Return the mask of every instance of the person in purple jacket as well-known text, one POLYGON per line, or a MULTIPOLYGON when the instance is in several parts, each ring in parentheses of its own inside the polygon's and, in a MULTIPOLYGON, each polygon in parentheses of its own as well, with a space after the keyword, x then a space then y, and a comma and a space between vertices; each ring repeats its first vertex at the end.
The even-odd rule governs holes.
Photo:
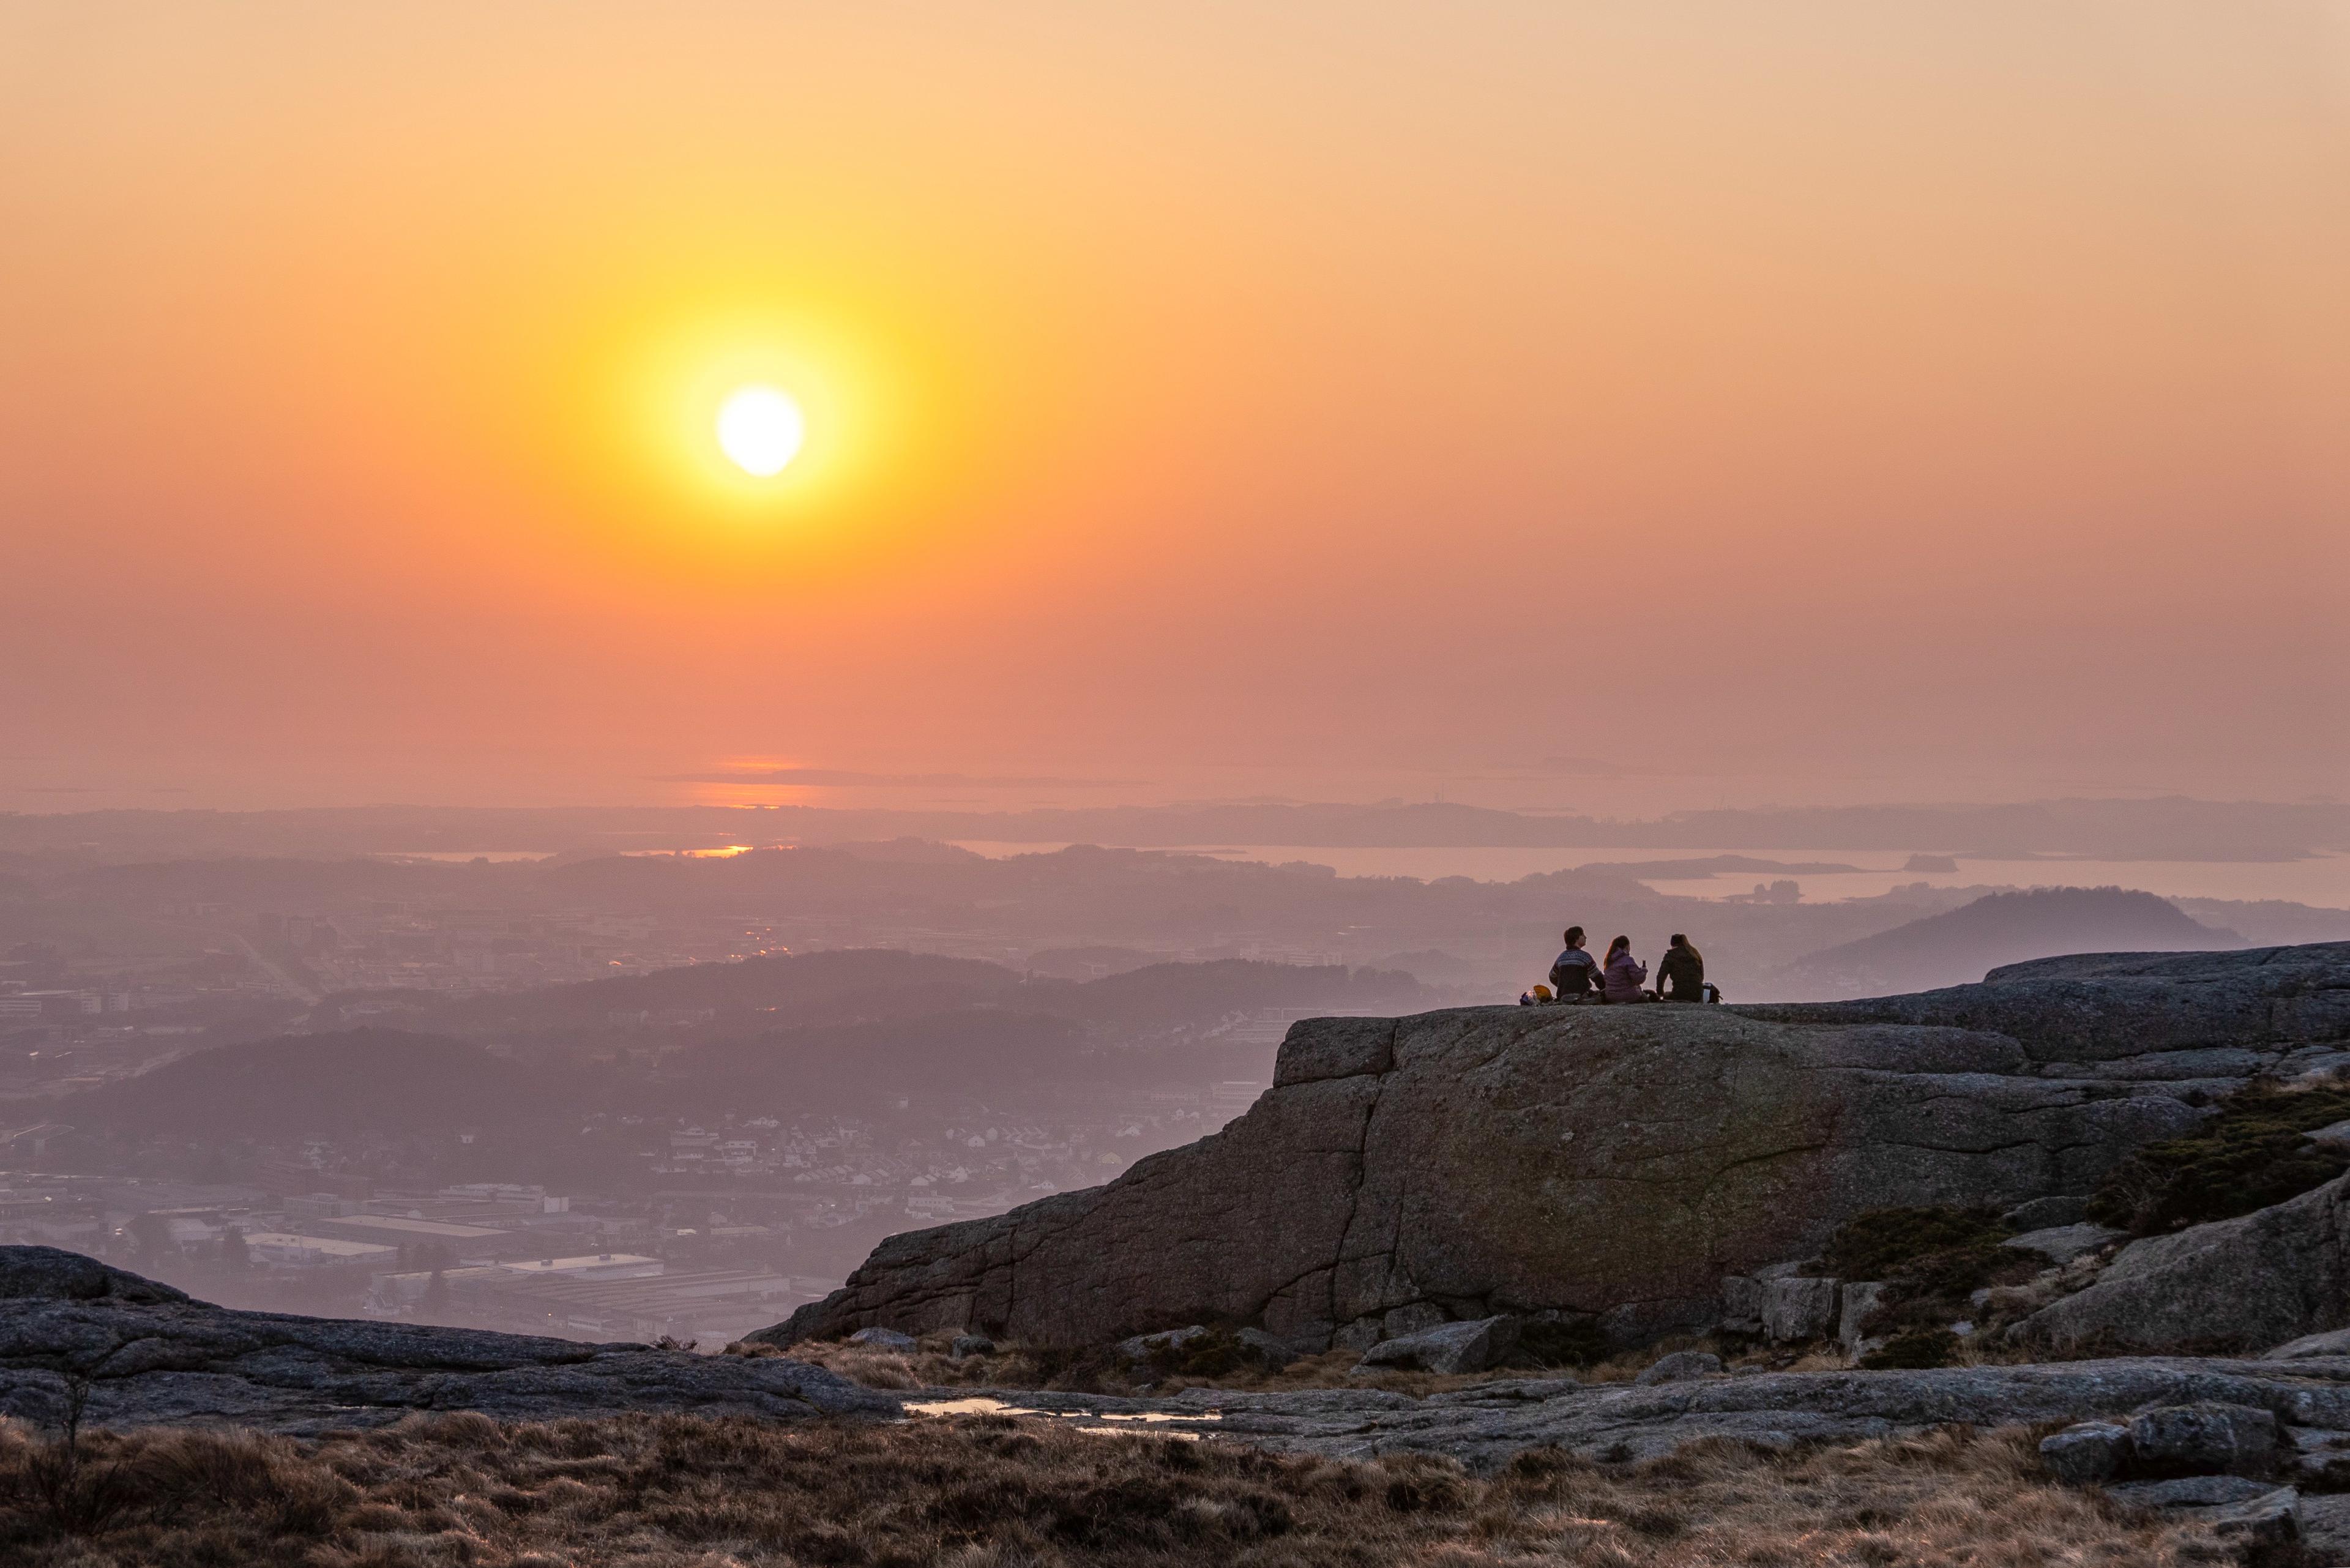
POLYGON ((1648 973, 1647 966, 1635 961, 1630 953, 1628 936, 1619 935, 1610 944, 1603 968, 1602 1000, 1610 1004, 1635 1002, 1649 1000, 1643 988, 1648 973))

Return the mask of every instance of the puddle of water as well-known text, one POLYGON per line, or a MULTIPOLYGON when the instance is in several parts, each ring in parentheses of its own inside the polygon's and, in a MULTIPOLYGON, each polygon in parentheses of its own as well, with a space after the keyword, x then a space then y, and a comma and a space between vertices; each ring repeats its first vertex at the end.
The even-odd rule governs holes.
MULTIPOLYGON (((973 1397, 962 1398, 905 1402, 903 1408, 911 1415, 944 1417, 970 1414, 994 1414, 1011 1416, 1055 1417, 1077 1422, 1126 1423, 1122 1425, 1079 1425, 1076 1429, 1089 1434, 1127 1437, 1147 1435, 1151 1428, 1163 1423, 1220 1421, 1221 1412, 1190 1414, 1153 1411, 1125 1413, 1074 1411, 1052 1412, 1014 1406, 991 1397, 973 1397)), ((1179 1430, 1157 1434, 1187 1441, 1199 1441, 1201 1433, 1179 1430)))
POLYGON ((1003 1401, 991 1397, 977 1397, 962 1398, 904 1403, 903 1409, 911 1414, 941 1417, 969 1414, 1000 1414, 1014 1416, 1041 1416, 1048 1413, 1039 1410, 1011 1406, 1003 1401))

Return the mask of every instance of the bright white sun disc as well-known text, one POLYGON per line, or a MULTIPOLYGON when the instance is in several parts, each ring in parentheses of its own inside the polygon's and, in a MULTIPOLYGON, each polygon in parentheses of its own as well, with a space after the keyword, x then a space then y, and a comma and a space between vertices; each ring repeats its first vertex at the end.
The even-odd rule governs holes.
POLYGON ((715 429, 720 446, 732 461, 753 476, 765 478, 779 472, 799 451, 805 436, 804 419, 798 407, 785 394, 768 386, 743 386, 726 399, 718 414, 715 429))

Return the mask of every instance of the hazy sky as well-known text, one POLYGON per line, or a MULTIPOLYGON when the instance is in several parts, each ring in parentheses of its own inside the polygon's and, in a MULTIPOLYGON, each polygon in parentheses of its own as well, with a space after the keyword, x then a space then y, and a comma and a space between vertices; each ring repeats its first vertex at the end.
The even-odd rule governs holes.
POLYGON ((2350 761, 2350 5, 2149 0, 1166 4, 122 4, 0 0, 0 809, 126 804, 667 799, 710 787, 657 781, 736 764, 1105 781, 1142 793, 1431 794, 1624 811, 1757 800, 1930 799, 2158 789, 2272 799, 2343 793, 2350 761), (710 433, 719 400, 746 380, 785 386, 807 410, 807 448, 771 483, 727 470, 710 433))

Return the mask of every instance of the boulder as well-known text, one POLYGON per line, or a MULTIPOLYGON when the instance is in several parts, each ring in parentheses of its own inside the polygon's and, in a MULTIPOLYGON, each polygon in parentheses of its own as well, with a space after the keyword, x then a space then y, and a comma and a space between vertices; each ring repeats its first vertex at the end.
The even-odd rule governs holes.
POLYGON ((2299 1428, 2290 1432, 2293 1451, 2286 1457, 2285 1478, 2306 1490, 2332 1493, 2350 1490, 2350 1432, 2314 1428, 2299 1428))
POLYGON ((1720 1356, 1710 1353, 1685 1351, 1669 1354, 1661 1357, 1636 1376, 1633 1381, 1636 1386, 1648 1386, 1721 1374, 1723 1365, 1720 1356))
POLYGON ((2009 1331, 2017 1341, 2066 1349, 2087 1346, 2152 1351, 2256 1348, 2350 1325, 2350 1179, 2344 1177, 2281 1204, 2249 1214, 2137 1241, 2122 1250, 2088 1287, 2040 1309, 2009 1331))
POLYGON ((1708 1008, 1468 1008, 1399 1019, 1307 1019, 1289 1030, 1270 1090, 1216 1136, 1142 1159, 1107 1187, 1057 1195, 1003 1215, 890 1237, 835 1294, 754 1337, 781 1345, 870 1324, 986 1333, 1071 1348, 1110 1342, 1174 1322, 1250 1323, 1304 1348, 1384 1334, 1387 1314, 1432 1302, 1457 1318, 1550 1311, 1596 1318, 1624 1341, 1717 1321, 1723 1276, 1752 1276, 1771 1261, 1814 1256, 1836 1224, 1865 1208, 1958 1202, 2014 1206, 2090 1190, 2127 1151, 2199 1125, 2210 1096, 2263 1072, 2296 1072, 2324 1058, 2350 1027, 2350 943, 2209 954, 2110 955, 2001 969, 1981 984, 1868 1002, 1708 1008))
POLYGON ((2262 1477, 2273 1475, 2279 1459, 2279 1422, 2269 1408, 2213 1401, 2153 1407, 2132 1416, 2126 1425, 2133 1465, 2137 1471, 2153 1476, 2223 1474, 2241 1477, 2262 1477))
POLYGON ((1258 1328, 1244 1327, 1235 1335, 1243 1346, 1261 1357, 1268 1368, 1277 1371, 1298 1360, 1297 1352, 1284 1341, 1258 1328))
POLYGON ((47 1246, 0 1246, 0 1300, 109 1301, 128 1305, 188 1302, 185 1293, 172 1287, 111 1266, 86 1255, 47 1246))
POLYGON ((2308 1135, 2310 1141, 2340 1151, 2350 1152, 2350 1120, 2345 1120, 2329 1125, 2308 1135))
POLYGON ((1209 1335, 1210 1330, 1203 1324, 1192 1324, 1180 1328, 1132 1336, 1119 1343, 1115 1348, 1118 1356, 1129 1365, 1144 1365, 1161 1354, 1177 1352, 1209 1335))
POLYGON ((2205 1523, 2221 1539, 2243 1544, 2282 1545, 2303 1538, 2302 1501, 2297 1490, 2230 1476, 2202 1476, 2168 1480, 2126 1483, 2107 1488, 2108 1495, 2130 1505, 2158 1510, 2172 1518, 2205 1523))
POLYGON ((2081 1223, 2087 1219, 2087 1198, 2079 1196, 2057 1196, 2031 1200, 2009 1210, 2002 1218, 2021 1231, 2063 1227, 2081 1223))
POLYGON ((1392 1308, 1380 1316, 1379 1339, 1401 1338, 1447 1323, 1451 1319, 1443 1308, 1431 1302, 1420 1302, 1392 1308))
POLYGON ((1841 1293, 1836 1331, 1840 1344, 1848 1355, 1856 1357, 1875 1343, 1863 1333, 1863 1325, 1879 1303, 1886 1287, 1884 1282, 1856 1282, 1845 1283, 1841 1293))
POLYGON ((2300 1526, 2302 1540, 2320 1563, 2350 1563, 2350 1492, 2326 1492, 2314 1494, 2304 1491, 2301 1500, 2300 1526))
POLYGON ((1764 1334, 1773 1342, 1804 1342, 1825 1336, 1835 1325, 1841 1303, 1840 1282, 1821 1278, 1792 1277, 1766 1282, 1762 1317, 1764 1334))
POLYGON ((1472 1321, 1450 1323, 1371 1346, 1356 1370, 1415 1370, 1451 1375, 1471 1374, 1490 1369, 1503 1361, 1516 1346, 1520 1321, 1513 1316, 1499 1315, 1472 1321))
POLYGON ((847 1342, 866 1348, 909 1355, 918 1350, 918 1342, 914 1336, 889 1328, 875 1326, 857 1330, 847 1336, 847 1342))
POLYGON ((2292 1360, 2316 1357, 2350 1356, 2350 1329, 2337 1329, 2299 1337, 2263 1352, 2262 1360, 2292 1360))
POLYGON ((2137 1507, 2168 1510, 2230 1506, 2267 1496, 2276 1490, 2270 1482, 2230 1475, 2205 1475, 2155 1480, 2123 1482, 2106 1489, 2116 1500, 2137 1507))
POLYGON ((957 1361, 995 1354, 997 1347, 995 1342, 985 1335, 966 1334, 954 1337, 950 1349, 951 1358, 957 1361))
POLYGON ((2297 1490, 2286 1486, 2243 1501, 2214 1508, 2199 1514, 2220 1539, 2266 1545, 2282 1545, 2300 1541, 2303 1536, 2302 1499, 2297 1490))
POLYGON ((806 1363, 785 1357, 727 1356, 395 1323, 328 1319, 226 1310, 78 1255, 38 1247, 0 1247, 0 1415, 47 1425, 62 1418, 78 1383, 88 1392, 87 1418, 98 1426, 231 1424, 299 1434, 384 1425, 421 1411, 473 1410, 501 1420, 544 1420, 646 1411, 793 1418, 829 1415, 896 1416, 899 1402, 806 1363))
POLYGON ((2077 1422, 2042 1440, 2038 1450, 2048 1471, 2059 1480, 2075 1484, 2101 1483, 2115 1479, 2126 1469, 2131 1454, 2128 1428, 2123 1424, 2106 1421, 2077 1422))
POLYGON ((2002 1245, 2013 1250, 2034 1253, 2057 1263, 2068 1262, 2082 1253, 2091 1251, 2125 1238, 2127 1232, 2109 1227, 2084 1222, 2026 1231, 2008 1239, 2002 1245))
POLYGON ((1730 1333, 1759 1334, 1762 1332, 1762 1304, 1765 1286, 1763 1280, 1745 1275, 1724 1276, 1719 1282, 1721 1315, 1720 1326, 1730 1333))

